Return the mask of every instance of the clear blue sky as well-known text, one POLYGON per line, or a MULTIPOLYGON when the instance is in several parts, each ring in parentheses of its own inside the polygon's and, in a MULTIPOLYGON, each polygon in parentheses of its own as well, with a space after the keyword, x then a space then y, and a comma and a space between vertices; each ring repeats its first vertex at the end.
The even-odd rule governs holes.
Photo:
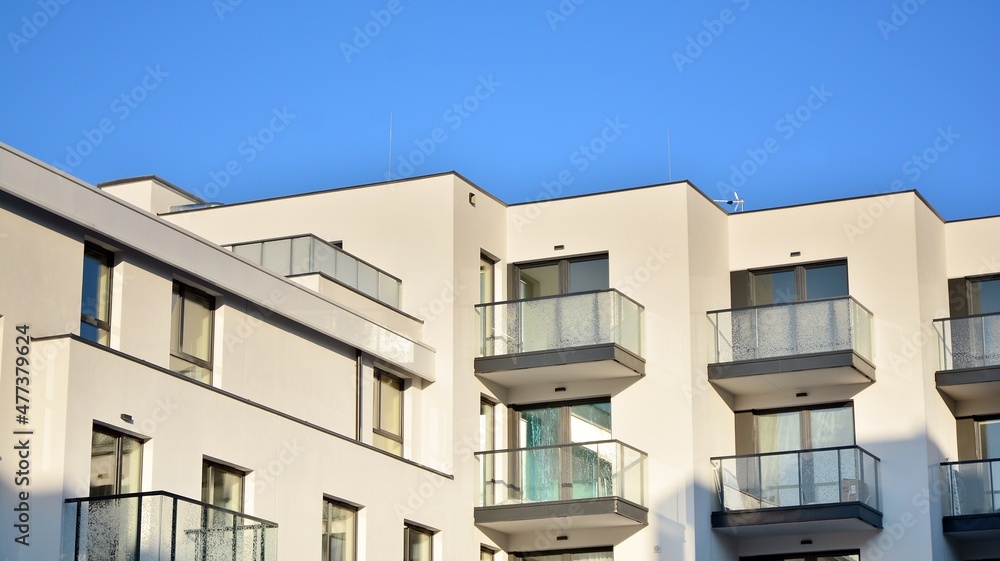
POLYGON ((1000 2, 925 0, 775 1, 751 0, 671 1, 545 0, 534 2, 393 0, 317 1, 208 0, 93 3, 79 0, 5 0, 0 8, 0 140, 92 183, 153 173, 212 200, 232 202, 385 180, 388 168, 389 116, 393 113, 393 178, 455 170, 507 202, 531 201, 551 191, 568 195, 688 179, 712 196, 727 197, 735 188, 749 209, 916 188, 949 220, 1000 213, 1000 194, 994 166, 1000 155, 1000 2))

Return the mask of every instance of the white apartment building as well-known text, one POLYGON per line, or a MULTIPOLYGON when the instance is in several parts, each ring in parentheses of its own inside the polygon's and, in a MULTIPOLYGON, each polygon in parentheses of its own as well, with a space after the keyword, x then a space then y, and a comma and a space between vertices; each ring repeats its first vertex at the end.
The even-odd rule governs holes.
POLYGON ((839 561, 1000 560, 1000 249, 1000 217, 946 222, 914 190, 729 215, 688 181, 509 205, 455 173, 215 206, 152 175, 93 186, 0 144, 0 560, 511 561, 839 561))

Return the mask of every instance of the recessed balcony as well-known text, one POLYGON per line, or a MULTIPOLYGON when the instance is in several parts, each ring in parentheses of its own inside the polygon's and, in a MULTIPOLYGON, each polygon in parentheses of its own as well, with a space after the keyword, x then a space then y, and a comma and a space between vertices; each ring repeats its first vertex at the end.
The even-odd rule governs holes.
POLYGON ((643 306, 612 288, 607 290, 477 305, 480 331, 478 356, 475 360, 475 371, 480 377, 508 388, 553 382, 581 381, 634 377, 644 375, 645 363, 643 356, 643 306))
POLYGON ((475 453, 479 475, 478 494, 474 520, 479 526, 508 534, 529 533, 554 527, 569 529, 636 527, 647 523, 646 488, 646 454, 619 441, 610 440, 572 444, 480 452, 475 453))
POLYGON ((942 500, 944 509, 943 528, 946 533, 960 539, 996 540, 1000 539, 1000 459, 942 463, 942 477, 945 484, 945 492, 942 500))
POLYGON ((996 404, 1000 398, 1000 314, 983 314, 974 316, 940 319, 933 321, 938 336, 939 364, 935 377, 938 390, 958 403, 963 415, 986 414, 996 413, 996 404))
POLYGON ((191 560, 224 559, 230 561, 274 561, 277 557, 277 525, 261 519, 216 507, 162 491, 91 498, 66 499, 64 509, 63 558, 75 561, 118 559, 149 561, 162 559, 191 560))
POLYGON ((827 390, 827 398, 849 398, 875 380, 875 369, 873 357, 873 314, 851 297, 842 297, 708 312, 712 341, 708 370, 709 381, 739 401, 743 398, 758 398, 752 405, 758 407, 788 405, 784 400, 798 392, 821 388, 827 390), (768 400, 769 395, 777 399, 773 403, 768 400))
POLYGON ((859 447, 843 447, 722 457, 712 459, 719 503, 712 515, 713 528, 741 535, 760 536, 866 530, 882 528, 879 467, 881 460, 859 447))

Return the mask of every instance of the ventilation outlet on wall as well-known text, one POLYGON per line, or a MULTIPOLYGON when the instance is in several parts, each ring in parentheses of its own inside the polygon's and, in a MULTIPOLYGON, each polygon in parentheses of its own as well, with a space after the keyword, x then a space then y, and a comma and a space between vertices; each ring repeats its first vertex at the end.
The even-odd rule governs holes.
POLYGON ((134 424, 134 422, 133 418, 130 414, 126 414, 124 413, 120 415, 121 420, 122 420, 130 424, 134 424))
POLYGON ((797 397, 806 397, 808 396, 808 392, 799 392, 794 395, 797 397))
POLYGON ((791 258, 792 257, 798 257, 802 254, 801 253, 800 251, 794 251, 790 253, 791 258))
POLYGON ((554 245, 554 250, 558 251, 560 250, 564 250, 565 248, 564 244, 554 245))
POLYGON ((468 196, 469 198, 469 204, 474 207, 476 206, 476 197, 475 193, 470 192, 468 196))
POLYGON ((554 391, 557 392, 564 392, 568 389, 565 387, 556 387, 554 391))

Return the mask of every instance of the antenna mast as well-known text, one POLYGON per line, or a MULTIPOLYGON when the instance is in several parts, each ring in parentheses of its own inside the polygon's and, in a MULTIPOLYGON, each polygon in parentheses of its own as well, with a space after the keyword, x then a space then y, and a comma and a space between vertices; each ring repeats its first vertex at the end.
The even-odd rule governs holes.
POLYGON ((733 212, 741 212, 745 210, 744 199, 740 198, 737 192, 734 191, 732 199, 726 200, 712 200, 715 202, 733 206, 733 212))

